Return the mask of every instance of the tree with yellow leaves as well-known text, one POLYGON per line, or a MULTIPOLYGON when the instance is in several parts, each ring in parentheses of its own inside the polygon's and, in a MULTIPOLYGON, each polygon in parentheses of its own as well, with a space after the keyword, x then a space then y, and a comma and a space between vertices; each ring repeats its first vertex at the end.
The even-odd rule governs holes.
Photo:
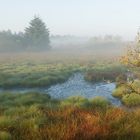
POLYGON ((127 54, 121 58, 121 62, 127 66, 133 68, 137 68, 135 67, 139 68, 140 66, 140 32, 138 32, 137 34, 136 41, 130 46, 132 47, 128 47, 127 54))

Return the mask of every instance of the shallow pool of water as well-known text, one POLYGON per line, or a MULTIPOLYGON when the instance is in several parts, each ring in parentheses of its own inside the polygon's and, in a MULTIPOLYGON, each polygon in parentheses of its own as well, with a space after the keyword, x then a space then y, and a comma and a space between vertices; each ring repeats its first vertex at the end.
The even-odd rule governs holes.
POLYGON ((101 96, 107 98, 113 105, 120 106, 121 104, 120 100, 112 96, 112 93, 116 86, 115 83, 104 83, 92 84, 84 80, 84 75, 80 73, 76 73, 78 74, 74 74, 71 78, 70 76, 69 80, 62 84, 58 84, 50 87, 50 88, 46 90, 52 97, 62 99, 62 98, 66 98, 72 96, 82 96, 88 98, 93 98, 97 96, 101 96))
MULTIPOLYGON (((23 93, 31 91, 35 91, 44 93, 48 93, 52 97, 58 99, 64 99, 71 96, 82 96, 88 98, 93 98, 97 96, 101 96, 107 98, 113 105, 120 106, 121 104, 120 100, 112 96, 112 93, 115 88, 115 83, 104 83, 92 84, 84 80, 84 75, 81 73, 75 73, 74 75, 69 78, 69 80, 64 83, 54 85, 49 88, 29 88, 31 89, 25 88, 27 89, 23 88, 8 90, 11 92, 18 92, 23 93)), ((1 92, 3 91, 2 89, 1 92)))

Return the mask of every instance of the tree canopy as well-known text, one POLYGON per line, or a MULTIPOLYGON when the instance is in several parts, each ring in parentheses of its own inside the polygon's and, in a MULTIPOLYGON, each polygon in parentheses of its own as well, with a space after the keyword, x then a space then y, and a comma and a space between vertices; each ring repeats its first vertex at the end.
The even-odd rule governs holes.
POLYGON ((31 19, 30 26, 25 29, 25 42, 26 42, 28 47, 33 47, 33 48, 38 50, 43 49, 50 49, 49 31, 45 24, 40 18, 35 16, 33 20, 32 21, 31 19))
POLYGON ((127 54, 121 58, 121 62, 127 66, 131 67, 132 68, 140 68, 140 33, 138 32, 135 42, 129 46, 128 51, 127 49, 127 54))

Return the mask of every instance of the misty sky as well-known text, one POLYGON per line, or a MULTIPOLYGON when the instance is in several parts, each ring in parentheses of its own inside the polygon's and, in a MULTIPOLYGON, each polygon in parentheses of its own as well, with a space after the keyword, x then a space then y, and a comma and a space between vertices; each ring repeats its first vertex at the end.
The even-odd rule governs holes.
POLYGON ((140 25, 140 0, 0 0, 0 30, 12 29, 12 31, 23 31, 26 26, 28 26, 28 23, 32 18, 35 14, 40 16, 44 21, 50 29, 51 34, 59 34, 61 35, 68 34, 80 36, 91 36, 109 34, 120 35, 127 39, 133 39, 140 25))

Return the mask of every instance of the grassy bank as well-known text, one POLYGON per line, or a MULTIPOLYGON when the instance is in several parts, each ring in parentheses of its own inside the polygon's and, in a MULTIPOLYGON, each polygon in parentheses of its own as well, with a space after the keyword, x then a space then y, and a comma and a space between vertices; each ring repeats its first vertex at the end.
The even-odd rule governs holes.
POLYGON ((48 58, 48 60, 35 60, 31 59, 27 61, 26 59, 14 61, 15 60, 7 60, 0 62, 0 88, 17 88, 21 87, 21 88, 42 87, 47 87, 57 83, 61 83, 65 81, 75 72, 79 71, 86 72, 85 80, 92 81, 92 79, 97 82, 97 81, 105 79, 109 76, 112 80, 116 76, 122 72, 122 67, 118 64, 112 65, 112 61, 107 61, 105 64, 104 61, 89 61, 91 60, 86 61, 82 61, 81 57, 74 60, 73 59, 68 61, 66 60, 62 60, 66 57, 61 57, 62 61, 60 62, 53 60, 55 58, 48 58))
POLYGON ((0 87, 3 88, 9 88, 28 87, 43 87, 43 86, 47 87, 54 84, 63 82, 67 80, 71 75, 73 73, 76 71, 80 70, 80 66, 74 65, 66 65, 61 63, 59 64, 40 63, 36 63, 30 62, 32 63, 25 63, 5 64, 1 64, 0 67, 0 87))
POLYGON ((132 112, 128 112, 120 108, 115 108, 110 105, 104 98, 98 97, 94 99, 88 100, 84 98, 80 97, 72 97, 68 99, 60 101, 52 99, 46 94, 35 93, 19 94, 5 93, 0 95, 0 107, 1 105, 0 112, 0 140, 42 140, 46 139, 53 140, 60 140, 64 139, 68 140, 87 139, 87 140, 94 139, 112 139, 116 140, 121 139, 137 140, 140 139, 140 124, 139 120, 140 114, 140 110, 138 109, 132 112))
POLYGON ((90 82, 94 83, 103 81, 107 81, 114 82, 116 81, 116 77, 118 77, 118 76, 126 73, 126 68, 123 66, 119 64, 113 64, 107 65, 103 64, 105 65, 101 65, 97 67, 95 67, 91 69, 90 69, 86 72, 85 79, 90 82))

